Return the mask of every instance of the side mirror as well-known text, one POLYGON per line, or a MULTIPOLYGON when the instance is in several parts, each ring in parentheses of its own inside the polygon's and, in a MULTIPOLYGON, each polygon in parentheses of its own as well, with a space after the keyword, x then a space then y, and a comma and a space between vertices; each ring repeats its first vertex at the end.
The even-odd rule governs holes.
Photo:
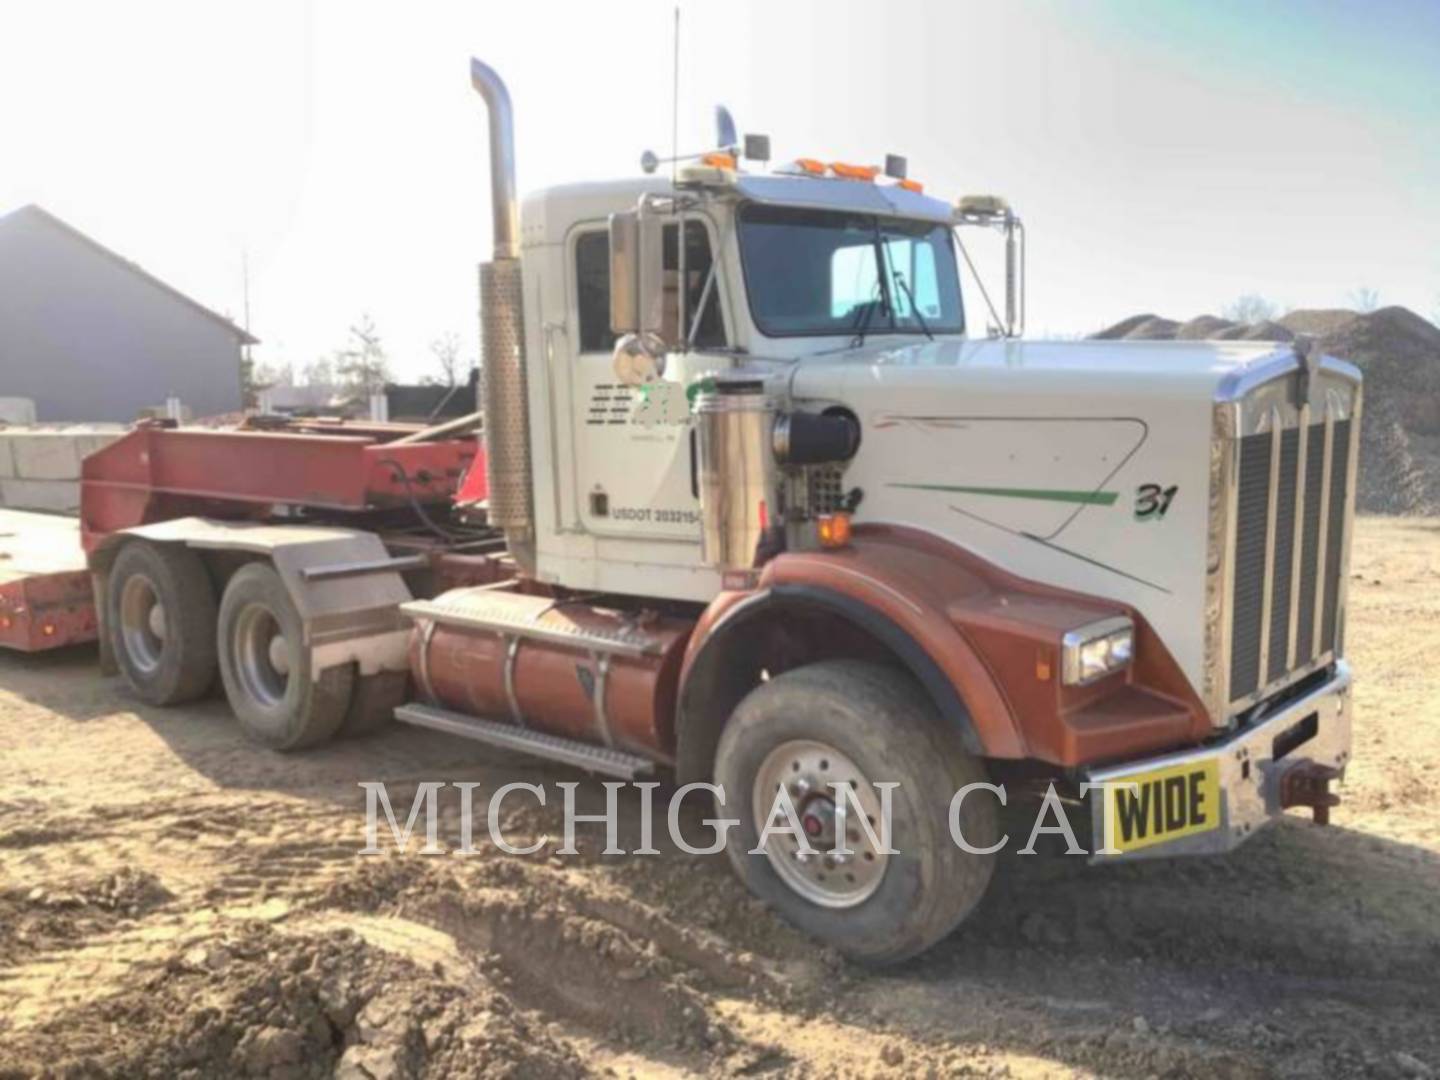
POLYGON ((662 326, 663 294, 663 224, 658 215, 637 210, 613 213, 609 218, 610 298, 611 331, 617 334, 659 332, 662 326))
POLYGON ((610 324, 612 332, 619 334, 634 332, 639 329, 639 212, 632 210, 611 214, 609 218, 609 262, 610 324))
POLYGON ((1006 295, 1006 336, 1013 338, 1023 337, 1025 318, 1025 236, 1023 224, 1013 213, 1007 211, 1005 222, 1006 249, 1005 253, 1006 295))
POLYGON ((994 229, 1003 234, 1005 249, 1005 306, 1003 318, 984 296, 996 325, 992 326, 990 335, 1012 338, 1023 336, 1026 316, 1026 277, 1025 232, 1023 223, 1003 198, 991 195, 969 195, 957 199, 954 222, 956 226, 968 226, 994 229))

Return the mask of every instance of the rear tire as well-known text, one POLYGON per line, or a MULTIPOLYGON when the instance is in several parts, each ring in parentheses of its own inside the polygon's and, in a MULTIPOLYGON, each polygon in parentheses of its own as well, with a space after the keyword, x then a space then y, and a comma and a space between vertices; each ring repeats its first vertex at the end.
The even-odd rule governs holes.
POLYGON ((344 738, 367 736, 383 729, 393 721, 395 709, 407 702, 410 675, 403 671, 382 671, 369 675, 357 675, 348 710, 340 728, 339 735, 344 738))
POLYGON ((349 663, 328 668, 316 674, 312 671, 310 650, 303 645, 303 623, 282 579, 269 563, 252 562, 239 569, 230 579, 221 602, 218 622, 219 666, 227 697, 243 729, 251 739, 274 750, 287 751, 311 747, 332 737, 345 719, 351 701, 355 668, 349 663))
POLYGON ((134 540, 126 543, 115 559, 107 579, 105 619, 110 643, 118 667, 135 694, 150 704, 164 706, 184 703, 204 696, 214 684, 217 665, 215 632, 217 616, 215 593, 203 561, 194 551, 180 545, 134 540))
MULTIPOLYGON (((737 874, 753 893, 802 930, 857 961, 874 965, 895 963, 915 955, 947 936, 978 904, 994 872, 995 856, 970 854, 956 844, 949 832, 949 804, 959 787, 987 779, 983 763, 963 751, 915 680, 888 667, 856 661, 824 661, 781 674, 746 695, 728 722, 718 745, 715 774, 726 795, 724 816, 740 820, 727 837, 727 853, 737 874), (778 787, 785 786, 816 852, 830 851, 837 828, 834 799, 824 797, 829 783, 852 779, 866 813, 879 797, 873 784, 891 781, 891 855, 873 847, 851 817, 847 830, 854 855, 841 861, 800 853, 786 837, 772 834, 762 854, 752 854, 778 787)), ((994 845, 999 831, 995 800, 983 792, 961 802, 961 832, 972 846, 994 845)))

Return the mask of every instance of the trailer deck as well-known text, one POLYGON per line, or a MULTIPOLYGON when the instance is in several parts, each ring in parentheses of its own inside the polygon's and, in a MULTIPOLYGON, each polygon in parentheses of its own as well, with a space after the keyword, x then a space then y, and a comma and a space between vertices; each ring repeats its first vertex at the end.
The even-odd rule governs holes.
POLYGON ((77 519, 44 513, 0 509, 0 646, 30 653, 96 640, 97 624, 91 583, 77 519))

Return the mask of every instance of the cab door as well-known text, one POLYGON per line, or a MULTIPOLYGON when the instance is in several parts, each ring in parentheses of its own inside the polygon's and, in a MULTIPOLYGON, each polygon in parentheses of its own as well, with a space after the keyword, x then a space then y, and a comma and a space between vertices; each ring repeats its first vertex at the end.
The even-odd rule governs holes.
MULTIPOLYGON (((622 385, 615 377, 612 354, 615 338, 609 327, 609 243, 607 222, 578 225, 567 242, 573 285, 573 322, 577 347, 573 384, 577 514, 584 529, 597 536, 628 537, 699 542, 700 514, 693 473, 694 463, 687 392, 692 382, 715 368, 715 358, 677 352, 668 356, 663 379, 645 386, 622 385)), ((686 221, 686 323, 692 322, 712 270, 714 245, 711 222, 692 217, 686 221)), ((665 338, 678 341, 679 293, 678 226, 664 227, 665 338)), ((723 347, 726 342, 719 275, 708 291, 695 342, 696 350, 723 347)))

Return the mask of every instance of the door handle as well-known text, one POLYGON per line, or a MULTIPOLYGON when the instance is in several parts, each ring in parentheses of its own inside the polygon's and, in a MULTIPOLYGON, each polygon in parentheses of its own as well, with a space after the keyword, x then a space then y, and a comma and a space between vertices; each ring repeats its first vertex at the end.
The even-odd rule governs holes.
POLYGON ((691 426, 688 433, 689 451, 690 481, 692 496, 698 500, 699 496, 698 471, 697 434, 696 428, 691 426))

